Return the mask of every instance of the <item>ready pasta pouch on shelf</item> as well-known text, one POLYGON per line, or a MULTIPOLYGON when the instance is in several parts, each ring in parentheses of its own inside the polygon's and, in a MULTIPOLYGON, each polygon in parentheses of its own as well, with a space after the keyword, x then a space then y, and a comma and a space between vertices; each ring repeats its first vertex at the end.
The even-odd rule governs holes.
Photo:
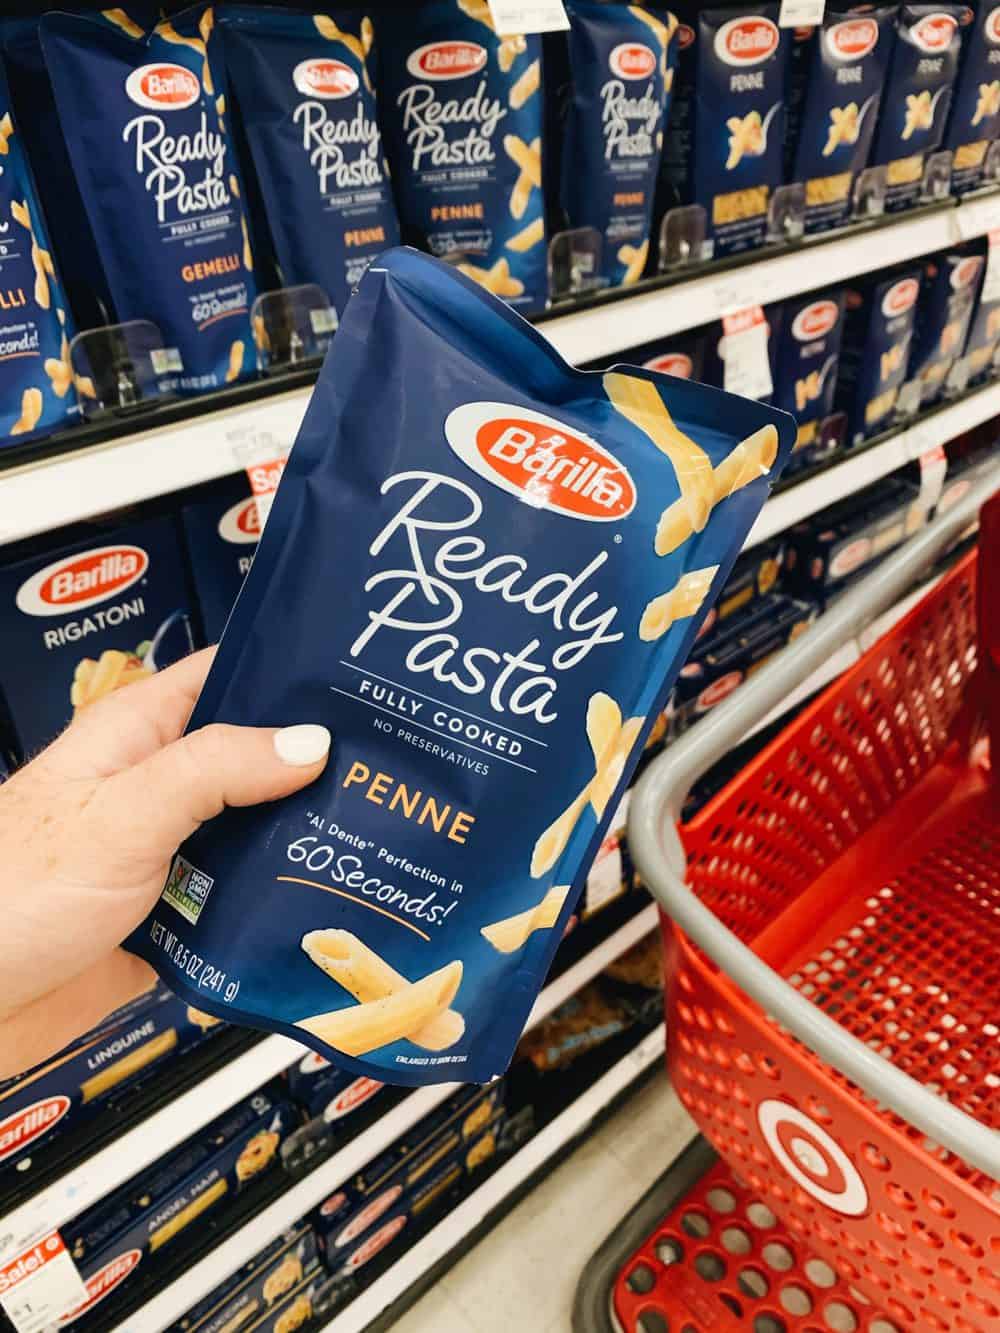
POLYGON ((796 436, 793 417, 747 399, 630 366, 588 373, 570 368, 538 331, 449 265, 399 248, 377 259, 362 278, 328 354, 252 565, 190 725, 325 723, 335 736, 328 768, 312 786, 276 806, 227 811, 183 844, 170 869, 159 904, 128 942, 189 1002, 229 1020, 295 1036, 343 1068, 399 1085, 488 1080, 505 1068, 650 727, 796 436))
POLYGON ((256 293, 251 246, 238 168, 228 128, 223 54, 212 5, 199 4, 145 29, 119 9, 98 14, 46 13, 41 19, 41 41, 64 135, 119 322, 151 320, 164 339, 162 370, 175 376, 171 386, 183 393, 202 392, 255 373, 250 312, 256 293))

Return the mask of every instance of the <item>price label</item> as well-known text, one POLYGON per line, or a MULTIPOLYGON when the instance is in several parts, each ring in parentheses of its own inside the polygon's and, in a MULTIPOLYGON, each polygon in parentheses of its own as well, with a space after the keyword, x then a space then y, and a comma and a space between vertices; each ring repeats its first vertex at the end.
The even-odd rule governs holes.
POLYGON ((755 305, 724 317, 722 348, 724 367, 724 386, 727 391, 746 397, 759 399, 772 394, 773 386, 768 351, 768 326, 761 306, 755 305))
POLYGON ((919 460, 921 473, 920 502, 923 509, 928 512, 936 506, 941 495, 947 471, 947 458, 944 448, 939 445, 930 448, 921 453, 919 460))
POLYGON ((825 10, 825 0, 781 0, 778 23, 779 27, 786 28, 813 27, 822 23, 825 10))
POLYGON ((963 240, 975 238, 1000 227, 1000 192, 997 195, 960 204, 955 211, 959 239, 963 240))
POLYGON ((282 443, 269 431, 235 432, 234 455, 238 463, 245 471, 256 503, 258 518, 258 531, 262 532, 273 505, 274 500, 291 448, 290 443, 282 443))
POLYGON ((750 277, 737 274, 730 274, 716 284, 713 290, 714 305, 719 318, 723 319, 753 306, 756 302, 758 294, 750 277))
POLYGON ((569 29, 570 25, 562 0, 488 0, 490 14, 493 21, 493 26, 498 36, 540 33, 569 29))
POLYGON ((0 1304, 18 1333, 38 1333, 54 1324, 64 1314, 85 1302, 88 1297, 86 1286, 58 1231, 53 1231, 0 1268, 0 1304))

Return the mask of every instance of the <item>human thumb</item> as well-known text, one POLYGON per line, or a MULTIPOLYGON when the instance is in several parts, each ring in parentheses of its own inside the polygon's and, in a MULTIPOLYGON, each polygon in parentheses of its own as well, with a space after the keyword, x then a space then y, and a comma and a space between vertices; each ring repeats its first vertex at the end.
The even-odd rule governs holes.
POLYGON ((298 791, 319 776, 327 762, 331 741, 330 731, 322 725, 305 724, 276 729, 213 724, 184 735, 130 769, 116 775, 102 784, 100 804, 103 818, 115 820, 119 859, 124 855, 157 866, 170 857, 182 841, 228 806, 242 807, 273 801, 298 791))

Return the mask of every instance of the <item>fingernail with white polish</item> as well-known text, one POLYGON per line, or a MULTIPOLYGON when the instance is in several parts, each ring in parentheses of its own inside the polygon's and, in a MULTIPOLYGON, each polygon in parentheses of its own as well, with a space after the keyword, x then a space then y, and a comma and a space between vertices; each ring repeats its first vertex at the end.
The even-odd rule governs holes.
POLYGON ((315 724, 301 724, 287 727, 277 731, 274 737, 274 748, 280 760, 291 766, 309 766, 317 763, 325 758, 330 748, 332 739, 330 731, 324 726, 315 724))

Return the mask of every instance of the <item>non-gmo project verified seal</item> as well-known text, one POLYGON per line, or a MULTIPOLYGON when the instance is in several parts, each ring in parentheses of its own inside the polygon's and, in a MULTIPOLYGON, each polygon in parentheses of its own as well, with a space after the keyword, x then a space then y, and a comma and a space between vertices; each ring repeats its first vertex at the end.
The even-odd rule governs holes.
POLYGON ((205 874, 193 866, 181 856, 176 855, 164 888, 161 897, 191 923, 196 924, 214 883, 213 878, 205 874))

